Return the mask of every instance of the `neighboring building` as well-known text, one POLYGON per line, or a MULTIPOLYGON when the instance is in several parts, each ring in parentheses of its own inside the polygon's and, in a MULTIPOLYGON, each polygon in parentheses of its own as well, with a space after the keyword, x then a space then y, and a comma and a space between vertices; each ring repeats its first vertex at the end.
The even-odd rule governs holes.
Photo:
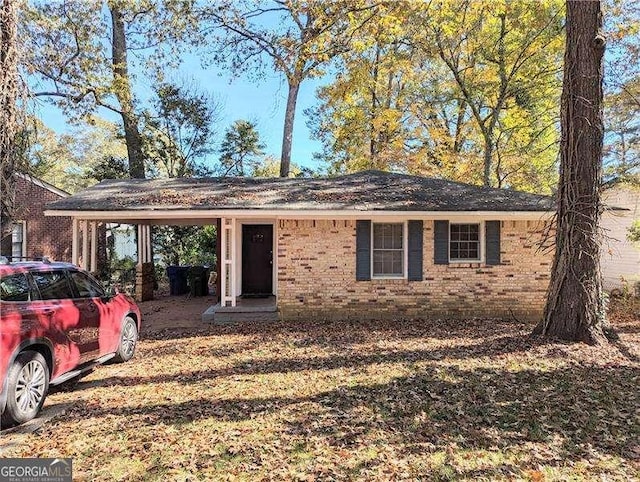
POLYGON ((476 317, 511 317, 535 319, 541 316, 550 274, 552 250, 538 248, 544 244, 555 204, 551 197, 406 175, 369 171, 331 178, 200 178, 106 181, 48 206, 47 215, 70 216, 79 223, 114 222, 137 224, 140 257, 139 282, 144 286, 149 258, 149 224, 217 224, 219 236, 218 266, 219 294, 223 308, 241 306, 244 298, 267 296, 275 299, 282 318, 476 317))
POLYGON ((112 246, 113 252, 117 259, 129 258, 136 259, 137 253, 137 248, 135 236, 135 226, 116 224, 107 224, 107 244, 112 246))
POLYGON ((640 219, 640 189, 620 184, 604 191, 603 198, 606 205, 621 209, 611 209, 604 212, 601 222, 604 238, 602 245, 601 265, 604 281, 605 290, 622 289, 624 282, 628 283, 629 289, 634 290, 634 284, 640 280, 640 243, 629 241, 627 237, 629 229, 633 222, 640 219))
POLYGON ((71 262, 71 254, 72 221, 68 216, 44 217, 45 204, 71 196, 70 194, 36 177, 20 173, 15 174, 16 186, 15 211, 12 234, 1 240, 0 249, 2 255, 16 259, 21 258, 36 258, 47 256, 53 260, 71 262))

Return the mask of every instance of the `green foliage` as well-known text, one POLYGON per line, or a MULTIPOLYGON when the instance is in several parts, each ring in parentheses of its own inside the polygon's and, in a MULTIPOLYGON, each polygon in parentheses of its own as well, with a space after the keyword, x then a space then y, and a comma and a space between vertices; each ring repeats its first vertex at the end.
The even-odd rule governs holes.
POLYGON ((365 169, 410 170, 420 156, 419 128, 410 112, 413 100, 409 96, 418 88, 412 64, 415 59, 407 43, 409 27, 406 31, 399 27, 407 17, 406 4, 399 3, 379 7, 376 20, 360 31, 354 40, 353 49, 341 55, 340 72, 332 83, 318 90, 319 105, 307 112, 310 127, 315 137, 323 142, 323 152, 315 157, 328 163, 331 172, 351 172, 365 169))
POLYGON ((214 125, 217 119, 220 107, 208 94, 188 85, 180 86, 164 82, 156 88, 156 99, 153 105, 154 111, 145 113, 145 126, 144 135, 146 156, 161 176, 180 177, 205 174, 211 172, 211 167, 207 165, 208 156, 213 152, 214 125))
POLYGON ((216 261, 215 251, 216 247, 216 226, 156 226, 153 230, 153 240, 155 253, 161 256, 165 265, 215 265, 216 261))
POLYGON ((136 272, 136 267, 137 261, 128 256, 121 258, 116 257, 112 252, 109 258, 108 273, 105 273, 101 278, 106 281, 106 285, 118 285, 120 289, 128 292, 132 292, 135 284, 136 272))
POLYGON ((103 108, 120 113, 121 107, 116 100, 119 95, 131 96, 129 79, 123 79, 114 74, 115 69, 122 66, 114 65, 112 56, 113 24, 112 11, 122 12, 126 30, 126 48, 131 53, 126 60, 129 68, 134 67, 156 81, 162 78, 167 69, 179 65, 187 34, 194 25, 192 3, 179 0, 146 0, 141 2, 132 0, 113 1, 93 0, 70 0, 61 3, 39 0, 29 3, 23 11, 21 37, 28 46, 25 67, 40 80, 40 86, 43 90, 35 93, 54 101, 70 115, 76 118, 103 108))
POLYGON ((255 79, 263 77, 268 67, 285 78, 288 88, 288 94, 284 122, 280 175, 287 176, 290 169, 290 156, 297 99, 300 85, 307 79, 322 76, 328 63, 337 56, 347 51, 355 30, 375 16, 377 4, 360 0, 345 0, 337 2, 328 2, 316 0, 275 2, 260 0, 238 0, 238 1, 205 6, 198 15, 204 22, 206 35, 201 41, 214 46, 213 60, 236 73, 243 73, 255 79))
POLYGON ((87 170, 85 174, 85 177, 90 180, 99 182, 108 179, 123 179, 128 177, 128 168, 126 158, 106 157, 96 163, 87 170))
POLYGON ((139 127, 140 112, 133 85, 132 70, 143 72, 156 81, 162 79, 165 68, 178 65, 182 57, 176 54, 184 44, 185 33, 193 27, 192 4, 181 0, 147 0, 140 2, 132 0, 111 1, 95 0, 70 0, 62 2, 50 2, 40 0, 26 4, 23 12, 21 37, 26 45, 24 65, 38 87, 33 94, 55 103, 73 120, 77 121, 103 108, 120 116, 128 149, 129 169, 132 177, 145 177, 145 171, 139 127))
POLYGON ((556 182, 557 126, 563 45, 562 6, 559 0, 542 4, 525 1, 496 2, 442 1, 426 3, 393 3, 379 7, 379 15, 356 33, 351 50, 341 56, 338 75, 332 82, 318 90, 319 105, 310 112, 312 133, 323 143, 323 151, 318 157, 328 163, 333 172, 348 172, 371 168, 394 170, 547 193, 556 182))
POLYGON ((611 184, 622 181, 640 184, 640 4, 634 0, 608 0, 603 3, 605 33, 607 40, 607 54, 605 58, 605 80, 604 84, 605 102, 604 120, 605 130, 603 158, 604 162, 604 183, 611 184))
POLYGON ((265 146, 260 140, 258 132, 255 123, 244 120, 236 120, 226 131, 220 149, 220 162, 224 171, 223 175, 244 176, 246 168, 250 172, 254 173, 264 153, 265 146))
POLYGON ((603 155, 604 167, 604 181, 608 183, 624 182, 640 184, 640 104, 633 101, 634 96, 640 97, 640 79, 625 85, 625 89, 617 92, 611 92, 605 96, 605 134, 603 155))
POLYGON ((101 170, 111 170, 117 166, 109 166, 110 159, 126 159, 127 151, 120 132, 116 125, 92 115, 76 125, 68 132, 58 134, 35 118, 30 118, 21 135, 29 139, 25 142, 28 147, 25 153, 30 170, 36 176, 67 192, 74 193, 105 178, 122 177, 118 175, 109 175, 101 170))
POLYGON ((627 236, 628 239, 633 242, 640 242, 640 220, 635 220, 632 225, 629 229, 627 236))
MULTIPOLYGON (((257 177, 278 177, 280 173, 279 161, 271 156, 267 156, 259 163, 254 166, 250 176, 257 177)), ((309 178, 321 176, 320 172, 308 167, 301 167, 295 163, 291 163, 290 173, 288 177, 294 178, 296 177, 309 178)))

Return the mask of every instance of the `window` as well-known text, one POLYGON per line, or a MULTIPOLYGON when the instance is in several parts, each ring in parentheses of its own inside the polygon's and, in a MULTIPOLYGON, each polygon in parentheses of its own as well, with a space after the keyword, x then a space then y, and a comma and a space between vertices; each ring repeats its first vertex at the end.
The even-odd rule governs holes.
POLYGON ((5 301, 12 301, 16 302, 25 301, 29 301, 30 288, 28 280, 25 274, 22 273, 4 277, 0 281, 0 300, 5 301))
POLYGON ((12 227, 12 259, 18 259, 26 256, 25 228, 25 222, 15 222, 12 227))
POLYGON ((373 268, 372 272, 373 276, 386 277, 403 277, 405 272, 404 269, 405 249, 404 244, 404 223, 372 223, 373 236, 372 234, 373 247, 372 252, 373 268))
POLYGON ((449 259, 452 261, 464 261, 468 260, 479 261, 481 257, 480 234, 480 224, 476 223, 472 224, 456 224, 450 223, 449 253, 449 259))
POLYGON ((102 297, 106 294, 98 282, 93 279, 83 272, 72 271, 70 274, 72 281, 76 288, 80 298, 89 298, 102 297))
POLYGON ((37 272, 32 272, 32 276, 39 290, 42 300, 63 299, 73 298, 71 287, 64 271, 37 272))

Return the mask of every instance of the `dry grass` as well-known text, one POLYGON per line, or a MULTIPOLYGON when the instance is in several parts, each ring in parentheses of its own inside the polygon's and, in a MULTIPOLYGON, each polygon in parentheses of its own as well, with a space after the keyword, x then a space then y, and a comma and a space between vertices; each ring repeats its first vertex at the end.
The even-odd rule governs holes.
POLYGON ((528 340, 529 325, 488 320, 457 322, 364 322, 288 323, 148 331, 132 363, 102 367, 81 382, 49 396, 48 406, 74 402, 73 408, 11 445, 11 435, 4 437, 2 456, 72 457, 77 480, 485 480, 508 479, 537 480, 631 480, 640 476, 640 304, 617 305, 614 322, 622 338, 617 344, 601 348, 528 340))

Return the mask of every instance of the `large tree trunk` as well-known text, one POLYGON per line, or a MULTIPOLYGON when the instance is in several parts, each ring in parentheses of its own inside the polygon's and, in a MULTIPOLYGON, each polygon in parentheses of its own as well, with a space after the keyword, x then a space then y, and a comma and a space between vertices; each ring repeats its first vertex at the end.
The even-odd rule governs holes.
POLYGON ((369 168, 373 169, 377 169, 378 146, 378 136, 376 135, 375 120, 377 114, 379 102, 377 92, 379 73, 381 48, 379 43, 376 43, 375 57, 373 61, 373 65, 371 83, 371 103, 369 115, 370 143, 369 141, 369 168))
POLYGON ((597 344, 606 341, 604 333, 605 317, 599 259, 598 227, 600 215, 600 186, 602 167, 603 124, 602 113, 602 87, 604 43, 601 6, 599 1, 568 0, 567 5, 567 23, 564 78, 561 106, 561 120, 562 136, 556 243, 556 250, 544 316, 534 333, 568 340, 597 344))
POLYGON ((131 178, 145 178, 144 158, 142 150, 142 140, 138 125, 138 119, 135 114, 131 84, 128 72, 125 27, 123 14, 116 2, 110 2, 109 6, 112 20, 112 56, 114 76, 115 94, 120 106, 129 161, 129 173, 131 178))
POLYGON ((17 165, 18 152, 17 137, 19 129, 18 112, 17 104, 19 92, 18 60, 17 45, 17 2, 10 0, 2 0, 0 7, 0 193, 0 239, 10 235, 12 228, 11 222, 14 214, 15 186, 15 179, 13 175, 17 165))
POLYGON ((280 177, 288 177, 290 169, 293 132, 296 106, 300 83, 297 79, 288 81, 288 95, 286 107, 281 158, 280 169, 280 177))

